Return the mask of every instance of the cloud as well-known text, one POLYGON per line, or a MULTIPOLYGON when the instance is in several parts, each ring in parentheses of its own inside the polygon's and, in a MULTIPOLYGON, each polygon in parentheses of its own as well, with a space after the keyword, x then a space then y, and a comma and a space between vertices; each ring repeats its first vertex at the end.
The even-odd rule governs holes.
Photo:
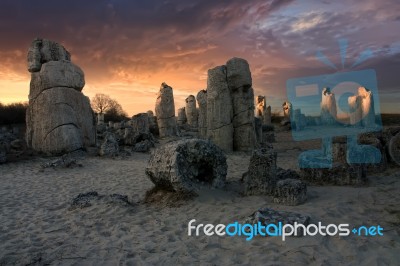
MULTIPOLYGON (((321 50, 337 65, 340 61, 337 39, 346 37, 349 41, 347 62, 353 62, 363 50, 369 48, 375 51, 376 58, 369 63, 368 67, 377 68, 384 78, 382 90, 389 90, 399 81, 393 70, 399 67, 397 56, 400 52, 397 31, 400 25, 398 18, 400 6, 395 0, 369 0, 361 2, 353 0, 342 3, 338 1, 315 1, 267 0, 244 1, 240 0, 197 0, 193 1, 179 0, 146 0, 92 0, 82 1, 74 0, 61 2, 48 0, 37 2, 27 0, 17 1, 5 0, 0 2, 0 79, 9 81, 18 80, 29 84, 29 74, 26 70, 26 53, 30 43, 37 36, 51 39, 61 43, 72 53, 72 60, 84 70, 87 84, 83 92, 91 96, 97 92, 111 94, 131 114, 154 108, 153 94, 164 80, 174 88, 177 108, 184 104, 185 95, 194 94, 206 87, 206 74, 208 69, 223 64, 230 58, 235 56, 247 59, 251 67, 256 92, 265 94, 278 102, 285 98, 285 80, 296 76, 319 74, 330 70, 315 59, 316 51, 321 50)), ((3 86, 0 90, 0 98, 10 89, 3 86)), ((19 89, 28 95, 28 87, 19 89)))

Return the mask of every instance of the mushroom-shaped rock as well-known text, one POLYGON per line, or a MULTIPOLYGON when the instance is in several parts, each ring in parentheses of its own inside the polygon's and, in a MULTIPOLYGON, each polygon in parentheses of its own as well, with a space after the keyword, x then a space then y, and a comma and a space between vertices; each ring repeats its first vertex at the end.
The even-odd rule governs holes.
POLYGON ((210 141, 197 139, 190 139, 188 140, 181 140, 165 144, 152 152, 146 170, 146 174, 155 185, 162 188, 184 193, 193 192, 202 184, 208 184, 214 187, 219 188, 224 186, 227 173, 227 168, 226 157, 221 149, 210 141))

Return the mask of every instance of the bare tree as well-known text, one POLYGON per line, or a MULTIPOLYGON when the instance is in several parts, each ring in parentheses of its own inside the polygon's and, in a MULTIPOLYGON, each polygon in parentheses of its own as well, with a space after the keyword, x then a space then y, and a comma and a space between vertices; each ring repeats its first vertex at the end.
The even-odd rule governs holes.
POLYGON ((119 105, 115 100, 111 99, 108 95, 102 94, 97 94, 92 98, 91 103, 92 109, 97 113, 103 114, 105 113, 117 105, 119 105))
POLYGON ((127 115, 127 114, 123 109, 121 105, 115 100, 104 94, 97 94, 92 98, 91 103, 92 109, 97 113, 105 114, 105 121, 120 121, 126 119, 127 115))

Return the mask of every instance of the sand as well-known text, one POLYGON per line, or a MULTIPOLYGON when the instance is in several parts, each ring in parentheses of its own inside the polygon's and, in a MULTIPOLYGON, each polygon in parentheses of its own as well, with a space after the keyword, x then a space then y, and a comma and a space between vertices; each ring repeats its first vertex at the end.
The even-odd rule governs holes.
MULTIPOLYGON (((263 196, 242 197, 239 192, 241 175, 247 170, 250 155, 243 153, 228 154, 228 186, 222 190, 205 189, 199 192, 199 196, 176 207, 167 207, 161 204, 147 204, 143 202, 146 191, 154 187, 143 172, 150 155, 137 153, 130 157, 113 159, 96 157, 88 157, 81 161, 83 167, 47 169, 41 170, 40 165, 48 158, 39 158, 0 165, 0 265, 201 265, 292 265, 398 265, 400 258, 400 192, 400 168, 393 166, 385 172, 369 176, 370 185, 365 187, 308 186, 309 199, 305 204, 291 207, 273 204, 271 198, 263 196), (229 223, 242 220, 260 207, 267 207, 310 215, 313 222, 359 225, 381 225, 384 229, 384 237, 358 237, 351 235, 347 237, 289 237, 284 243, 279 237, 257 237, 247 242, 243 237, 187 236, 187 224, 193 218, 202 223, 229 223), (71 202, 78 194, 96 190, 101 196, 115 193, 127 195, 131 204, 121 204, 116 202, 94 201, 90 207, 71 209, 71 202)), ((291 141, 289 133, 279 133, 274 147, 278 150, 278 166, 296 168, 296 157, 302 150, 319 146, 318 141, 299 144, 291 141)))

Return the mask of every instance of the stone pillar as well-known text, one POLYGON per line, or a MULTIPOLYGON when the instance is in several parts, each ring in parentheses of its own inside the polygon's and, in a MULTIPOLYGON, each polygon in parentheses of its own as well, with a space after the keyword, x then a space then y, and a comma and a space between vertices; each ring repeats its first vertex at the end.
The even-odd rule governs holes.
POLYGON ((149 123, 150 133, 151 133, 156 136, 160 135, 159 134, 159 131, 157 121, 156 115, 155 117, 153 111, 149 110, 147 112, 149 119, 149 123))
POLYGON ((26 114, 26 122, 27 126, 26 135, 26 141, 28 146, 38 151, 53 155, 65 153, 96 145, 96 131, 94 114, 90 106, 90 100, 81 92, 85 84, 84 74, 82 70, 71 62, 69 52, 61 45, 55 42, 44 39, 34 39, 28 52, 28 71, 31 72, 31 78, 29 96, 29 105, 26 114))
POLYGON ((361 99, 362 120, 362 126, 367 127, 373 127, 376 125, 375 122, 375 114, 373 97, 372 92, 364 87, 359 87, 358 92, 358 94, 361 99))
POLYGON ((234 130, 233 139, 233 149, 239 151, 252 151, 256 146, 256 138, 254 122, 254 94, 252 86, 252 78, 248 62, 246 60, 239 58, 233 58, 228 61, 226 66, 227 70, 227 81, 231 94, 233 106, 233 118, 232 122, 234 130))
POLYGON ((337 112, 337 110, 335 96, 330 90, 329 88, 324 88, 322 92, 321 109, 321 116, 322 124, 325 125, 332 125, 336 124, 337 112))
POLYGON ((260 96, 259 94, 256 99, 256 117, 257 117, 261 118, 263 125, 271 125, 271 106, 268 106, 267 108, 266 103, 265 96, 260 96))
POLYGON ((256 99, 256 117, 261 118, 262 121, 263 119, 263 115, 265 111, 266 105, 265 96, 258 95, 256 99))
POLYGON ((160 90, 157 96, 157 99, 155 109, 159 131, 160 138, 161 137, 175 136, 178 134, 175 116, 175 108, 173 94, 173 89, 165 83, 162 83, 160 90))
POLYGON ((290 102, 286 101, 282 104, 283 112, 284 119, 286 119, 290 121, 290 119, 292 111, 292 104, 290 102))
POLYGON ((196 108, 196 101, 195 96, 191 95, 190 95, 185 99, 186 105, 185 109, 187 121, 188 125, 194 128, 197 128, 198 126, 198 112, 196 108))
POLYGON ((97 124, 100 125, 104 124, 104 114, 102 113, 98 113, 97 116, 97 124))
POLYGON ((233 113, 232 101, 230 92, 226 78, 227 73, 226 66, 219 66, 208 70, 207 89, 207 137, 227 153, 233 150, 233 127, 232 123, 233 113))
POLYGON ((198 121, 199 137, 202 138, 206 138, 207 136, 207 91, 205 90, 200 90, 197 95, 196 99, 199 107, 198 110, 198 121))
POLYGON ((178 114, 177 121, 178 125, 182 125, 186 123, 187 122, 187 118, 185 109, 187 108, 183 107, 178 109, 178 114))

